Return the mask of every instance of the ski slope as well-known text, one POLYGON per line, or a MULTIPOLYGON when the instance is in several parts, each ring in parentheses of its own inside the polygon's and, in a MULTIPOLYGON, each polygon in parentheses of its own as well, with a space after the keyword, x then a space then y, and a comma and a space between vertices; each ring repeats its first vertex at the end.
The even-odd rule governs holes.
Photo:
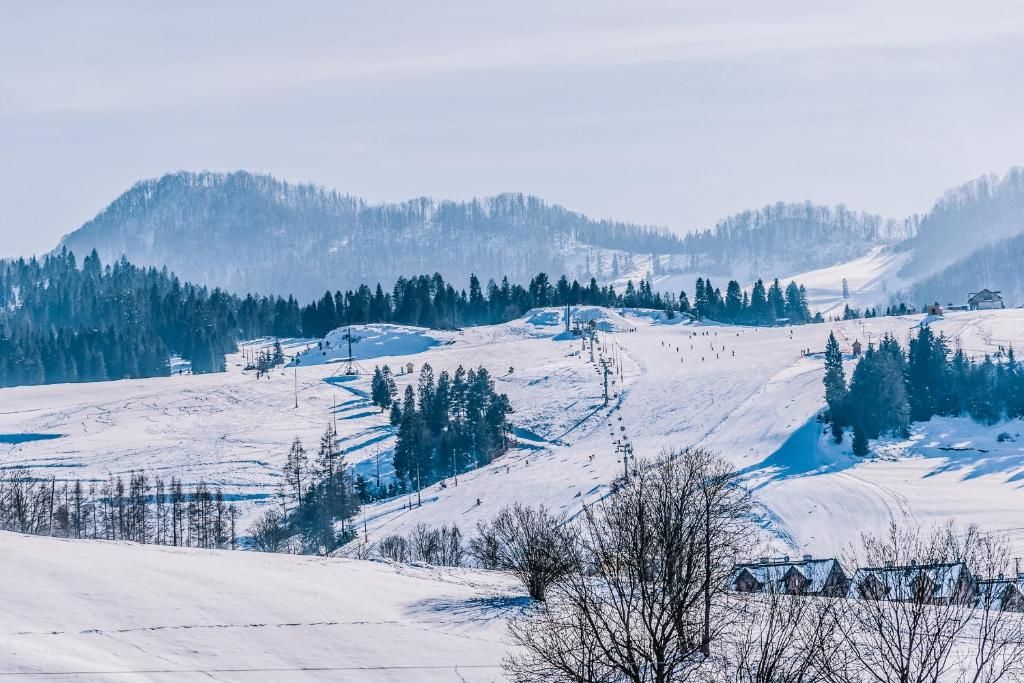
MULTIPOLYGON (((364 369, 386 362, 396 371, 413 362, 413 374, 396 374, 400 393, 427 362, 436 370, 485 365, 512 401, 518 447, 482 470, 459 474, 458 486, 430 486, 416 496, 369 505, 359 523, 370 543, 390 533, 407 533, 416 523, 458 523, 466 532, 511 502, 543 503, 570 516, 603 495, 623 467, 611 435, 629 435, 637 455, 652 457, 664 449, 703 445, 719 451, 741 470, 758 503, 760 521, 780 551, 829 554, 841 551, 860 531, 880 528, 894 514, 912 514, 921 521, 955 519, 1009 532, 1024 552, 1024 491, 1024 439, 996 442, 995 434, 1024 432, 1020 423, 983 428, 961 419, 916 425, 910 441, 879 444, 875 456, 860 459, 822 439, 814 417, 822 406, 822 352, 829 330, 834 330, 846 351, 854 340, 876 340, 887 331, 905 340, 923 316, 896 317, 782 328, 752 328, 670 322, 646 313, 585 308, 576 314, 596 321, 603 353, 622 373, 610 378, 610 402, 603 405, 603 376, 579 342, 563 332, 562 310, 542 308, 507 324, 428 334, 431 342, 416 341, 424 332, 391 330, 379 345, 353 348, 364 369)), ((329 423, 337 422, 340 446, 361 475, 388 478, 394 437, 386 417, 369 404, 369 376, 339 376, 334 362, 276 369, 264 380, 241 369, 241 356, 233 356, 223 374, 0 390, 0 467, 29 468, 39 477, 96 479, 142 467, 151 474, 219 485, 244 508, 242 528, 261 505, 272 504, 288 445, 297 434, 311 448, 329 423)), ((951 313, 930 324, 978 356, 1009 344, 1024 348, 1024 310, 951 313)), ((374 338, 374 330, 353 327, 353 335, 374 338)), ((287 353, 311 346, 296 342, 287 353)))
POLYGON ((910 251, 897 251, 885 246, 876 246, 862 257, 833 266, 788 276, 782 282, 793 280, 806 287, 810 309, 827 317, 841 316, 845 306, 860 310, 873 307, 885 308, 890 302, 890 298, 908 286, 909 282, 899 277, 898 270, 913 257, 910 251), (843 298, 842 285, 844 277, 847 281, 849 297, 843 298))
POLYGON ((490 572, 402 566, 334 558, 169 548, 97 541, 73 541, 0 533, 4 571, 0 594, 0 678, 45 681, 175 681, 205 679, 221 681, 500 681, 500 662, 505 653, 505 617, 527 604, 521 589, 503 575, 490 572))

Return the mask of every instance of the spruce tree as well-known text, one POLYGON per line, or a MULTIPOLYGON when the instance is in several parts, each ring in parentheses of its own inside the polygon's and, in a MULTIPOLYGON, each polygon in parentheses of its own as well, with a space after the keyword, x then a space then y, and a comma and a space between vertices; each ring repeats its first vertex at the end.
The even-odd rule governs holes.
POLYGON ((829 407, 829 412, 832 435, 836 443, 841 443, 843 435, 843 427, 845 418, 844 405, 847 395, 847 390, 841 350, 834 334, 830 332, 825 351, 825 374, 823 380, 825 387, 825 399, 829 407))

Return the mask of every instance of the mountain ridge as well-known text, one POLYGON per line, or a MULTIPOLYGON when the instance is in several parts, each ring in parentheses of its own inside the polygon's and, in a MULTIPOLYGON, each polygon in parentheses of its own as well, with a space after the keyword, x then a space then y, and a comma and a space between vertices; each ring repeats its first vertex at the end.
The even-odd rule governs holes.
POLYGON ((292 184, 269 175, 180 171, 135 183, 88 222, 63 237, 59 245, 84 254, 95 248, 107 263, 123 256, 140 265, 165 266, 189 280, 238 291, 294 294, 302 299, 365 282, 389 282, 407 274, 435 271, 450 279, 464 279, 473 272, 483 281, 504 277, 523 281, 541 271, 608 283, 646 263, 679 273, 700 267, 723 276, 734 260, 743 260, 746 269, 764 267, 778 272, 804 270, 845 257, 857 257, 878 241, 878 226, 889 224, 878 216, 804 203, 776 204, 723 219, 712 230, 678 236, 665 228, 586 216, 535 196, 512 192, 464 201, 443 200, 421 197, 395 203, 376 203, 313 184, 292 184), (817 244, 825 236, 837 237, 838 250, 823 252, 817 244))

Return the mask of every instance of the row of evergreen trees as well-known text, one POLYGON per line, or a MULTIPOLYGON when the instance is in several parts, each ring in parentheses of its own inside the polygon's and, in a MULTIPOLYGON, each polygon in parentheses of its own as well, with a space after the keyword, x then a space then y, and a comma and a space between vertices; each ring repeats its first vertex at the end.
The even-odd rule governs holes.
POLYGON ((484 287, 475 275, 470 277, 468 289, 457 290, 439 274, 398 279, 391 292, 387 292, 378 284, 375 291, 364 285, 353 291, 325 293, 320 299, 301 309, 302 329, 306 335, 321 337, 332 330, 345 325, 382 322, 445 329, 506 322, 520 316, 531 308, 568 305, 625 306, 664 309, 668 304, 661 294, 653 292, 649 282, 643 281, 637 286, 631 281, 627 283, 622 294, 617 293, 613 285, 599 286, 595 278, 583 286, 576 280, 570 282, 564 275, 553 284, 544 272, 532 278, 526 287, 509 283, 507 276, 499 284, 492 280, 484 287))
POLYGON ((868 440, 887 435, 907 437, 911 422, 926 421, 933 416, 969 416, 982 423, 993 424, 1004 418, 1024 418, 1024 371, 1012 348, 1000 349, 978 361, 967 356, 961 348, 951 351, 949 343, 942 335, 936 336, 929 326, 921 326, 916 336, 911 338, 905 350, 893 336, 887 334, 876 348, 870 344, 857 364, 847 385, 839 344, 832 333, 828 338, 825 356, 825 398, 829 408, 826 416, 836 443, 841 442, 846 427, 853 427, 853 451, 862 456, 868 452, 868 440))
POLYGON ((29 470, 17 470, 0 477, 0 529, 20 533, 86 539, 120 540, 164 545, 207 548, 237 548, 236 526, 238 511, 235 505, 227 503, 220 489, 212 489, 201 482, 188 490, 180 479, 172 478, 166 482, 159 477, 151 478, 143 471, 129 473, 126 479, 120 475, 99 483, 76 480, 58 485, 54 479, 38 479, 29 470))
POLYGON ((710 279, 698 278, 695 285, 692 309, 684 290, 679 296, 679 308, 682 312, 695 314, 698 318, 741 324, 774 325, 783 322, 798 324, 821 320, 820 316, 811 316, 805 287, 792 281, 783 289, 777 278, 767 289, 761 279, 754 284, 749 294, 734 279, 728 282, 725 294, 713 285, 710 279))
POLYGON ((373 292, 365 285, 354 291, 325 293, 321 298, 302 309, 302 327, 305 334, 320 337, 343 325, 384 322, 449 329, 465 326, 508 322, 533 308, 572 305, 584 305, 655 309, 666 311, 670 317, 679 312, 715 320, 745 324, 771 325, 783 321, 802 323, 815 319, 809 310, 806 289, 792 281, 784 289, 776 278, 769 287, 758 279, 748 295, 736 281, 729 281, 724 295, 709 279, 697 278, 692 305, 685 291, 678 294, 654 292, 650 282, 641 279, 637 285, 630 279, 620 293, 612 285, 600 286, 593 277, 587 285, 563 276, 553 284, 545 273, 539 273, 525 287, 511 283, 504 277, 499 285, 492 280, 483 288, 477 276, 471 276, 468 290, 458 291, 439 275, 400 278, 389 294, 379 284, 373 292))
POLYGON ((882 311, 877 307, 866 308, 862 311, 846 304, 842 314, 835 319, 847 320, 866 319, 881 317, 902 316, 912 314, 916 312, 912 307, 908 307, 905 302, 901 302, 897 305, 889 305, 882 311))
POLYGON ((453 374, 443 371, 435 378, 432 366, 423 364, 416 387, 408 384, 400 401, 389 372, 375 368, 372 384, 373 402, 384 410, 390 410, 390 421, 398 430, 393 462, 399 492, 412 488, 419 489, 468 469, 488 464, 508 447, 510 425, 508 417, 513 411, 507 395, 497 392, 491 374, 483 367, 467 370, 460 365, 453 374))

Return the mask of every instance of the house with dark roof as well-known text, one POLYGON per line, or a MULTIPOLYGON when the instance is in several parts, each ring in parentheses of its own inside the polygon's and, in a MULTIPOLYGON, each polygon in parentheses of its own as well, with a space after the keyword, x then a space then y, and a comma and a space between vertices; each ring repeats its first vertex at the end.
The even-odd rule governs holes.
POLYGON ((999 290, 982 289, 981 291, 969 294, 968 303, 969 310, 988 310, 1005 308, 1003 299, 999 290))
POLYGON ((840 564, 835 558, 815 559, 810 555, 804 555, 800 560, 792 560, 787 556, 780 558, 761 558, 757 561, 735 564, 727 587, 735 592, 754 593, 769 591, 777 591, 793 595, 808 595, 839 596, 847 594, 847 577, 840 564))
POLYGON ((850 582, 848 596, 857 599, 907 601, 922 602, 932 604, 973 604, 977 597, 977 584, 964 563, 944 563, 924 564, 913 563, 902 566, 890 564, 880 567, 858 568, 850 582))
POLYGON ((978 606, 983 608, 1019 612, 1024 612, 1024 575, 1019 575, 1015 577, 1006 577, 1000 575, 995 578, 977 580, 977 592, 978 606))

